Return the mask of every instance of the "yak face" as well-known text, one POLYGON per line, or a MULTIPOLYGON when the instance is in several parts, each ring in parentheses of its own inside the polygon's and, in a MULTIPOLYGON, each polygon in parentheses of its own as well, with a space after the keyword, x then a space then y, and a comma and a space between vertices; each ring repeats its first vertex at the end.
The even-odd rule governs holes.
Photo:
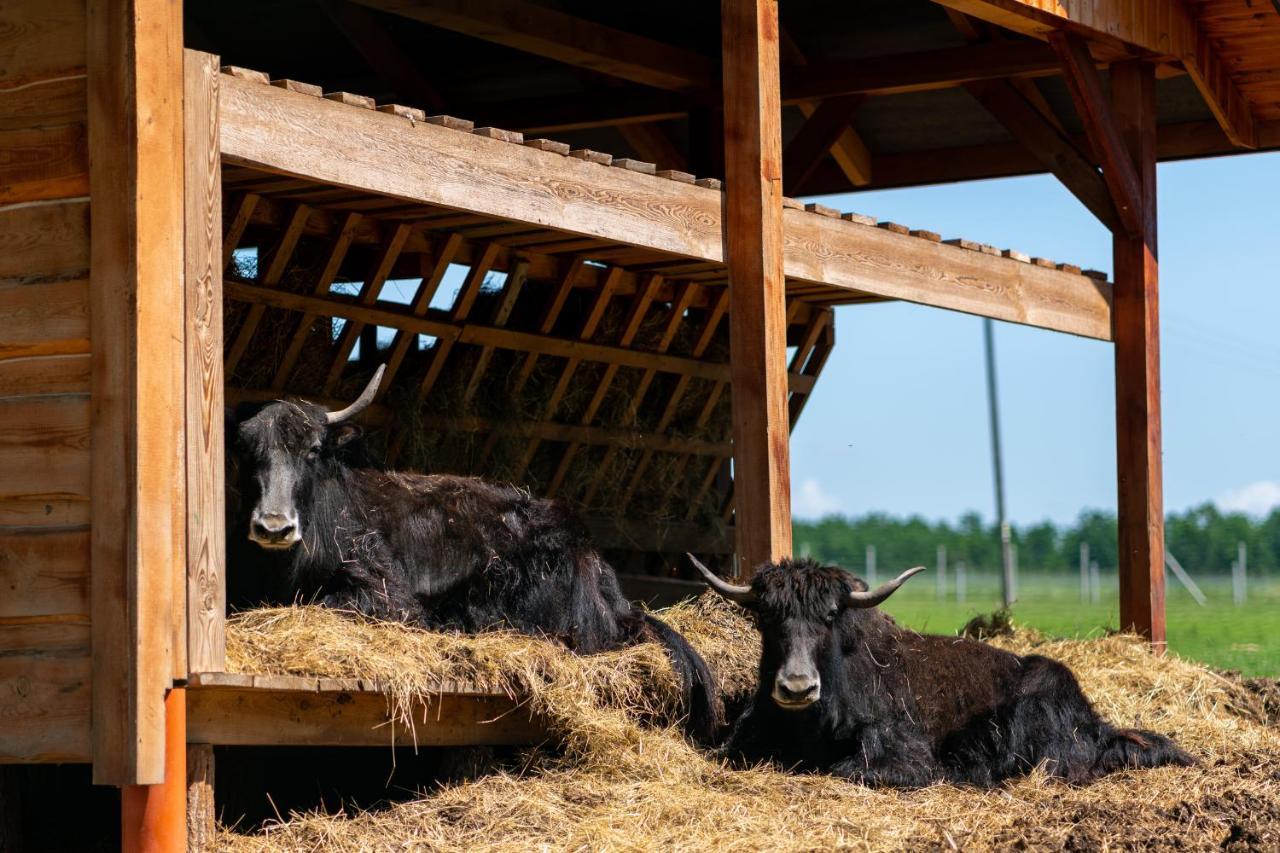
POLYGON ((771 700, 781 709, 801 711, 815 704, 822 696, 822 673, 835 674, 843 651, 841 637, 854 610, 875 607, 923 567, 914 568, 869 593, 865 583, 837 567, 821 564, 811 559, 785 560, 763 565, 757 571, 750 586, 736 586, 722 581, 690 555, 691 559, 718 593, 753 612, 762 638, 761 687, 769 683, 771 700))
POLYGON ((300 514, 300 508, 308 505, 317 480, 336 464, 336 451, 359 434, 359 428, 352 424, 328 425, 324 408, 303 402, 277 401, 267 405, 237 425, 234 436, 234 447, 239 463, 247 468, 242 481, 252 506, 247 533, 249 539, 267 550, 289 550, 302 540, 303 529, 308 520, 300 514))
POLYGON ((228 428, 237 462, 249 469, 240 479, 253 507, 249 517, 248 539, 269 550, 289 550, 302 541, 306 519, 299 509, 308 506, 314 489, 321 478, 335 475, 342 464, 338 458, 338 451, 361 433, 360 427, 346 422, 372 403, 385 368, 379 367, 358 399, 345 409, 333 412, 309 403, 282 400, 269 403, 228 428))

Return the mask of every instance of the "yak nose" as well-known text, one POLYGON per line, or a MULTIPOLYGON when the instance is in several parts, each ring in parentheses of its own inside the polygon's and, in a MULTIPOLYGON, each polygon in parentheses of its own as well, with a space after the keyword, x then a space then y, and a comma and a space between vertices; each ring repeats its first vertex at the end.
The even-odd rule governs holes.
POLYGON ((809 705, 816 701, 820 694, 820 681, 816 676, 802 675, 781 675, 775 680, 774 698, 780 705, 801 707, 809 705))
POLYGON ((271 548, 290 547, 299 540, 298 527, 296 520, 279 513, 254 514, 250 524, 250 539, 265 547, 271 548))

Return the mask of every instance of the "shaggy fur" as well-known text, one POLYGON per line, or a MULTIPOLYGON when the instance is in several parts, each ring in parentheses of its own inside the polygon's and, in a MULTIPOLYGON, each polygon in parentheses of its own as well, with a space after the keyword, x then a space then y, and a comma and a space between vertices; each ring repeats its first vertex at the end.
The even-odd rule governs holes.
POLYGON ((591 544, 583 525, 562 503, 536 498, 517 488, 464 477, 385 472, 360 459, 351 425, 327 426, 324 409, 306 403, 278 401, 239 409, 229 429, 231 469, 228 473, 228 595, 233 608, 307 601, 428 628, 475 632, 501 627, 556 638, 578 653, 588 654, 654 640, 663 644, 683 681, 690 734, 709 741, 722 723, 722 711, 714 680, 704 661, 677 631, 632 605, 622 594, 613 570, 591 544), (265 550, 247 539, 251 511, 274 485, 292 483, 292 507, 298 519, 301 542, 287 550, 265 550))
POLYGON ((798 769, 831 773, 872 785, 919 787, 941 780, 987 787, 1026 773, 1043 763, 1049 773, 1073 783, 1085 783, 1118 769, 1194 762, 1166 736, 1143 730, 1116 728, 1096 713, 1066 666, 1038 655, 1019 656, 970 639, 924 635, 902 628, 877 609, 856 609, 840 606, 848 589, 865 589, 865 584, 836 567, 800 560, 764 565, 753 579, 754 610, 763 643, 757 694, 735 726, 725 751, 743 762, 771 761, 798 769), (796 642, 810 644, 821 683, 820 699, 802 711, 781 708, 771 694, 779 668, 796 642))

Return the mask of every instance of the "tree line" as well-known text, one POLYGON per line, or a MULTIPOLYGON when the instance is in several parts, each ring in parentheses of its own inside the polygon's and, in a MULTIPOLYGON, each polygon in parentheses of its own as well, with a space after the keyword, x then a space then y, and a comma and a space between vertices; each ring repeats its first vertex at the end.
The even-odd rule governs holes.
MULTIPOLYGON (((948 563, 962 562, 974 570, 996 570, 1000 565, 1000 543, 997 525, 970 511, 954 522, 931 522, 919 517, 901 518, 875 513, 855 518, 833 515, 817 521, 794 523, 794 552, 808 555, 855 570, 865 569, 867 546, 874 546, 881 572, 917 564, 933 565, 938 545, 946 546, 948 563)), ((1222 513, 1214 504, 1209 504, 1166 516, 1166 548, 1190 571, 1214 574, 1229 572, 1240 541, 1246 544, 1249 575, 1270 575, 1280 571, 1280 507, 1261 520, 1241 513, 1222 513)), ((1072 524, 1060 526, 1048 521, 1027 525, 1014 525, 1011 530, 1020 570, 1078 571, 1081 542, 1088 543, 1090 558, 1106 568, 1117 566, 1117 533, 1115 513, 1087 509, 1072 524)))

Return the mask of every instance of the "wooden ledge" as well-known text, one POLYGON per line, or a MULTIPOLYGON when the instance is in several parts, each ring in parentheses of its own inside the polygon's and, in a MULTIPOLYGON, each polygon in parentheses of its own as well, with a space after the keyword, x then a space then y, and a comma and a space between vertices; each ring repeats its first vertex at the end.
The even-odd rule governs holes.
POLYGON ((187 742, 237 746, 424 746, 513 745, 536 743, 547 738, 546 726, 522 703, 489 686, 443 681, 438 694, 413 708, 413 729, 389 717, 389 701, 375 680, 226 673, 194 673, 187 681, 187 742))

